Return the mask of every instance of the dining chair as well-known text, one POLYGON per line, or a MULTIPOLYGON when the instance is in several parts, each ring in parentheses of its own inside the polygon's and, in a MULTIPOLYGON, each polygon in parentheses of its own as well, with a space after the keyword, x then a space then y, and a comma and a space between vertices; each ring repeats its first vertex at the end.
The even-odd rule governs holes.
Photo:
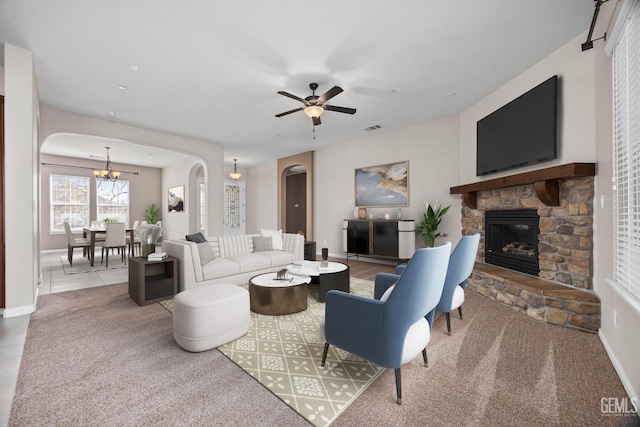
POLYGON ((131 237, 127 232, 126 239, 127 245, 129 249, 131 256, 135 256, 135 250, 137 247, 139 253, 141 253, 141 243, 140 239, 136 235, 135 231, 139 226, 147 224, 147 221, 141 220, 143 221, 136 220, 133 225, 134 235, 134 239, 132 243, 131 237))
POLYGON ((394 286, 388 288, 380 299, 368 298, 335 290, 328 291, 326 298, 325 320, 320 326, 320 339, 325 342, 321 366, 325 364, 330 344, 377 365, 395 370, 397 399, 398 404, 402 404, 401 379, 401 366, 411 361, 422 352, 424 363, 427 367, 427 358, 426 347, 430 339, 431 325, 427 319, 429 314, 433 312, 441 296, 449 260, 451 244, 447 243, 439 247, 419 249, 415 252, 402 275, 398 279, 394 286))
POLYGON ((126 266, 126 234, 125 224, 121 222, 109 222, 107 226, 105 241, 102 245, 102 253, 101 264, 104 260, 105 249, 107 250, 106 261, 106 267, 108 267, 109 253, 109 249, 117 248, 120 252, 122 260, 126 266))
POLYGON ((87 256, 89 252, 89 248, 91 247, 91 241, 85 238, 75 238, 71 231, 70 226, 67 222, 64 222, 64 227, 68 242, 68 260, 71 266, 73 265, 73 250, 78 247, 83 247, 83 256, 87 256))

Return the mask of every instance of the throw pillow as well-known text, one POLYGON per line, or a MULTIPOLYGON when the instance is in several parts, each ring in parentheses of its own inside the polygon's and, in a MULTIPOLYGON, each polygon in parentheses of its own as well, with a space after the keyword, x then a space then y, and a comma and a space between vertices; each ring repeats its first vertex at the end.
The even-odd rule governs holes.
POLYGON ((254 236, 253 239, 253 252, 258 252, 269 251, 273 250, 273 248, 272 241, 273 241, 272 237, 260 237, 254 236))
POLYGON ((272 246, 273 250, 284 250, 283 244, 282 233, 282 229, 278 230, 273 230, 261 229, 261 236, 266 237, 272 237, 272 246))
POLYGON ((214 251, 211 245, 207 242, 203 242, 201 243, 197 243, 200 259, 201 266, 203 266, 215 259, 214 251))
POLYGON ((203 236, 201 232, 185 236, 185 240, 190 241, 196 243, 202 243, 207 242, 206 238, 203 236))

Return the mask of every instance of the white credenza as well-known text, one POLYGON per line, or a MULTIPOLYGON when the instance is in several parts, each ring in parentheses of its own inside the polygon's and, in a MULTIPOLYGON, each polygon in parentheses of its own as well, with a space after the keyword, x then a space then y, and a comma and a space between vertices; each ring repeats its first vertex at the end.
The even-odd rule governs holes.
POLYGON ((343 221, 343 251, 347 254, 347 258, 352 255, 356 255, 397 260, 411 259, 415 251, 415 220, 369 220, 349 219, 343 221))

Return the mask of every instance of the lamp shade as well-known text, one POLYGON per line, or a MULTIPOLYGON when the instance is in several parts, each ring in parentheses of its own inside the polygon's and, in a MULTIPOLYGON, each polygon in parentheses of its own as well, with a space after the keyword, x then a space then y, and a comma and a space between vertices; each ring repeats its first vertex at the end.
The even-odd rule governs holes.
POLYGON ((321 106, 316 105, 312 105, 310 106, 309 106, 304 109, 304 113, 309 117, 311 118, 315 118, 320 117, 324 110, 321 106))
POLYGON ((155 244, 159 238, 161 229, 163 229, 157 225, 147 224, 144 225, 138 226, 135 230, 136 235, 140 240, 142 244, 155 244))

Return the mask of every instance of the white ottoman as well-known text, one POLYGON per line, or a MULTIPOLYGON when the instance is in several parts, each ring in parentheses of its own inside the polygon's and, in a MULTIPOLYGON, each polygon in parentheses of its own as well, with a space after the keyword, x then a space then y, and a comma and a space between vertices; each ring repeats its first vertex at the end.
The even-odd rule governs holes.
POLYGON ((250 298, 247 290, 239 286, 231 284, 216 284, 200 288, 180 292, 174 297, 173 306, 173 328, 175 341, 184 349, 191 352, 200 352, 214 348, 234 340, 246 334, 249 327, 250 298))

